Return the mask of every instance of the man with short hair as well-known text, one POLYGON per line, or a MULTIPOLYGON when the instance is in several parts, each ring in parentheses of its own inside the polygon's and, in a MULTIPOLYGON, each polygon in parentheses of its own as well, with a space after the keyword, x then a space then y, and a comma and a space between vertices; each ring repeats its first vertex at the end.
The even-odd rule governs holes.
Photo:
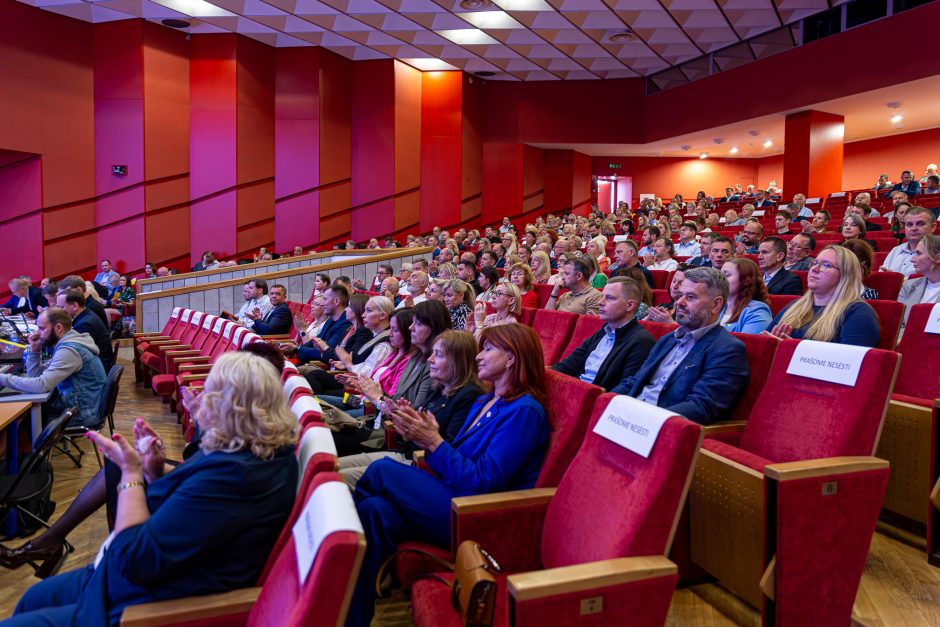
POLYGON ((72 320, 72 327, 76 332, 88 334, 95 343, 98 350, 98 356, 106 374, 110 371, 111 366, 115 363, 115 357, 111 343, 111 337, 108 329, 101 320, 85 307, 86 301, 85 293, 73 288, 57 294, 56 306, 66 311, 72 320))
POLYGON ((420 270, 416 270, 410 275, 409 295, 401 300, 395 308, 400 309, 407 307, 411 307, 426 300, 426 290, 429 283, 428 274, 420 270))
POLYGON ((759 246, 758 253, 758 264, 762 272, 763 279, 769 294, 778 295, 799 295, 803 294, 802 282, 798 276, 790 272, 783 267, 787 256, 787 245, 783 240, 774 236, 765 239, 759 246))
POLYGON ((429 269, 429 261, 425 259, 419 259, 412 262, 414 272, 415 271, 421 271, 428 275, 429 269))
POLYGON ((303 247, 298 245, 299 246, 294 246, 292 254, 295 257, 304 255, 303 247))
POLYGON ((97 316, 105 326, 106 328, 110 328, 110 320, 101 303, 86 291, 86 283, 84 279, 77 275, 68 275, 59 282, 57 292, 60 293, 70 289, 78 289, 86 298, 85 307, 97 316))
POLYGON ((0 313, 7 315, 15 315, 24 314, 30 317, 38 315, 40 308, 47 307, 49 303, 43 295, 42 290, 29 285, 25 279, 19 278, 12 278, 8 285, 12 296, 0 306, 0 313))
POLYGON ((940 193, 940 175, 935 174, 928 176, 927 175, 924 186, 921 190, 921 194, 925 194, 928 195, 940 193))
POLYGON ((642 234, 642 241, 643 245, 638 252, 638 257, 642 258, 651 257, 655 254, 653 250, 653 245, 656 239, 660 237, 661 233, 660 228, 653 226, 644 227, 642 234))
POLYGON ((165 277, 170 275, 170 269, 164 266, 162 266, 157 269, 157 277, 165 277))
POLYGON ((590 273, 590 268, 586 262, 579 258, 575 258, 568 261, 561 270, 563 279, 561 283, 555 284, 545 308, 574 313, 581 315, 589 313, 595 315, 599 313, 599 305, 601 301, 601 293, 590 285, 589 281, 590 273), (570 291, 559 297, 561 287, 566 288, 570 291))
POLYGON ((687 261, 687 265, 694 267, 710 267, 710 260, 709 258, 712 244, 717 238, 721 237, 718 233, 710 232, 701 233, 700 239, 700 243, 702 254, 687 261))
POLYGON ((779 236, 788 235, 790 234, 789 226, 791 222, 791 211, 778 211, 775 216, 774 221, 774 233, 779 236))
POLYGON ((697 232, 694 222, 683 222, 678 230, 679 242, 675 244, 675 255, 679 257, 684 257, 693 258, 701 255, 701 246, 695 239, 697 232))
POLYGON ((804 233, 811 233, 815 234, 827 232, 826 228, 830 222, 831 216, 829 212, 821 209, 814 214, 811 221, 803 220, 800 222, 804 233))
POLYGON ((759 220, 752 219, 745 224, 739 236, 735 249, 735 254, 740 255, 750 254, 753 255, 757 253, 763 234, 763 228, 759 220))
POLYGON ((729 288, 726 278, 714 268, 693 268, 685 272, 676 306, 675 318, 680 328, 660 339, 636 374, 626 377, 610 391, 616 394, 626 394, 701 424, 708 424, 728 416, 749 382, 749 370, 745 346, 718 323, 727 302, 729 288))
POLYGON ((758 190, 755 198, 752 204, 758 209, 765 207, 772 207, 774 203, 771 199, 766 196, 765 190, 758 190))
POLYGON ((920 193, 920 183, 914 179, 913 173, 909 170, 902 171, 902 173, 900 182, 891 187, 887 192, 883 194, 883 197, 891 197, 892 192, 900 191, 905 193, 910 198, 920 193))
POLYGON ((611 276, 617 276, 620 271, 623 270, 636 267, 641 271, 651 290, 654 286, 654 281, 652 273, 644 266, 640 262, 638 255, 638 245, 632 240, 626 240, 617 244, 615 248, 615 263, 608 268, 611 276))
POLYGON ((511 221, 510 221, 509 217, 505 217, 502 219, 502 223, 499 229, 500 233, 507 233, 512 227, 511 221))
POLYGON ((108 259, 102 259, 100 263, 101 271, 95 276, 94 281, 96 283, 103 286, 108 286, 112 276, 121 277, 118 273, 112 269, 112 262, 108 259))
POLYGON ((614 277, 604 286, 598 314, 605 325, 586 340, 567 357, 550 367, 556 371, 609 390, 618 384, 624 377, 631 376, 640 368, 655 343, 653 336, 641 326, 635 317, 642 293, 641 287, 634 279, 626 277, 614 277))
POLYGON ((734 187, 726 187, 725 192, 725 196, 721 198, 720 202, 736 202, 740 200, 740 196, 735 193, 734 187))
MULTIPOLYGON (((371 283, 367 291, 378 291, 382 283, 385 279, 394 275, 394 270, 390 264, 380 264, 377 269, 376 274, 371 283)), ((353 287, 357 290, 365 290, 366 287, 363 281, 359 279, 355 279, 353 282, 353 287)))
POLYGON ((398 279, 399 279, 399 294, 400 298, 407 297, 410 293, 410 277, 413 271, 413 265, 409 262, 402 263, 398 279))
POLYGON ((268 286, 265 280, 260 278, 249 279, 243 288, 243 295, 245 302, 236 314, 224 311, 219 316, 231 320, 249 328, 253 328, 255 321, 263 318, 273 307, 270 300, 267 296, 268 286))
POLYGON ((259 313, 254 310, 248 312, 248 316, 254 320, 252 327, 255 332, 260 335, 274 335, 285 334, 291 331, 293 317, 286 301, 287 297, 286 287, 281 284, 273 284, 270 289, 268 295, 271 306, 268 312, 259 317, 259 313))
POLYGON ((654 256, 651 264, 647 266, 650 271, 657 270, 669 271, 673 270, 677 267, 678 263, 673 257, 674 251, 674 245, 670 238, 660 237, 654 243, 654 256))
POLYGON ((882 226, 871 222, 869 219, 871 216, 872 209, 870 205, 866 203, 857 203, 848 206, 847 215, 853 213, 862 217, 865 223, 867 231, 875 231, 882 230, 882 226))
POLYGON ((351 322, 345 318, 345 310, 349 300, 349 293, 344 286, 333 284, 324 292, 323 307, 327 319, 318 336, 312 338, 305 344, 298 346, 293 346, 289 344, 282 345, 288 353, 296 350, 298 359, 302 364, 311 361, 319 361, 328 365, 330 361, 337 359, 335 349, 340 343, 351 326, 351 322))
MULTIPOLYGON (((797 222, 803 218, 811 218, 813 214, 812 210, 806 206, 806 195, 799 193, 794 195, 791 205, 795 204, 799 207, 796 215, 792 221, 797 222)), ((788 204, 788 210, 790 207, 788 204)))
POLYGON ((400 287, 400 283, 398 279, 394 277, 387 277, 382 283, 379 289, 379 294, 391 300, 396 307, 402 300, 399 296, 400 287))
POLYGON ((720 270, 723 264, 734 257, 732 240, 725 236, 718 236, 712 240, 709 250, 708 259, 696 258, 700 260, 699 267, 711 267, 720 270))
POLYGON ((37 330, 29 336, 29 348, 27 352, 25 376, 0 374, 0 387, 6 386, 21 392, 37 394, 58 391, 43 406, 43 416, 51 416, 70 407, 78 407, 78 413, 69 421, 69 426, 97 427, 101 425, 100 405, 107 381, 107 376, 98 355, 98 348, 90 335, 73 330, 71 316, 59 307, 48 307, 37 318, 37 330), (51 358, 43 366, 41 357, 44 348, 51 351, 51 358))
POLYGON ((907 241, 893 248, 889 253, 881 267, 881 271, 889 271, 901 273, 906 279, 915 272, 913 261, 914 251, 925 235, 933 233, 936 220, 932 212, 928 209, 919 206, 910 208, 906 213, 903 221, 907 241))
POLYGON ((479 294, 481 291, 480 287, 476 280, 476 267, 474 263, 470 261, 461 261, 456 268, 456 278, 465 282, 473 289, 475 295, 479 294))
POLYGON ((812 256, 816 246, 816 240, 811 234, 801 233, 794 236, 787 244, 787 259, 783 267, 790 271, 808 271, 814 260, 812 256))
POLYGON ((491 266, 496 267, 499 260, 498 254, 492 251, 484 251, 481 256, 480 261, 480 268, 491 266))

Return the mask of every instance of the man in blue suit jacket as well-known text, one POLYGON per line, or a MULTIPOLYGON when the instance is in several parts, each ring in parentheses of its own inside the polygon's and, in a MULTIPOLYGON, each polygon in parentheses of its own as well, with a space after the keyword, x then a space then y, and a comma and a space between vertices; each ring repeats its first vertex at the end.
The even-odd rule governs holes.
POLYGON ((10 298, 0 306, 0 312, 9 315, 15 315, 23 313, 31 314, 37 317, 39 312, 38 307, 47 307, 49 302, 44 298, 40 289, 28 285, 25 280, 18 278, 14 278, 9 282, 9 287, 12 294, 10 298))
POLYGON ((345 318, 345 310, 349 300, 349 293, 344 286, 334 284, 324 293, 324 312, 329 317, 317 337, 313 337, 307 343, 297 347, 297 354, 301 363, 312 361, 320 361, 326 363, 336 358, 335 348, 340 344, 352 324, 345 318))
POLYGON ((293 317, 286 301, 287 297, 285 285, 275 284, 270 288, 268 296, 273 307, 267 314, 261 314, 260 310, 256 310, 246 313, 253 321, 251 328, 260 335, 273 335, 290 333, 293 322, 293 317))
POLYGON ((744 344, 720 326, 719 322, 728 294, 728 282, 719 271, 712 268, 695 268, 686 271, 677 302, 675 318, 681 328, 659 340, 635 376, 624 378, 611 392, 625 394, 661 407, 701 424, 708 424, 728 415, 749 381, 749 368, 744 344))

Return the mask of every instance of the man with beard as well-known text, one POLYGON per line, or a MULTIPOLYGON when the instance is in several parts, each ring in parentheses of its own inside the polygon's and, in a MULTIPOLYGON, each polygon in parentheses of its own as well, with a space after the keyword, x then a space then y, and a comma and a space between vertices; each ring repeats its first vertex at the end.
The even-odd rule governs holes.
POLYGON ((44 417, 57 414, 75 405, 79 410, 68 425, 73 426, 97 427, 101 422, 99 407, 106 384, 107 377, 98 355, 98 349, 93 339, 87 334, 73 330, 71 316, 63 308, 51 307, 42 312, 37 319, 37 330, 29 336, 29 350, 27 355, 25 376, 0 374, 0 387, 6 386, 25 393, 46 393, 54 390, 58 391, 43 406, 44 417), (45 347, 52 355, 44 366, 41 362, 41 355, 45 347))
POLYGON ((625 377, 611 392, 625 394, 705 425, 728 416, 750 379, 745 345, 718 324, 727 300, 729 289, 726 278, 715 268, 693 268, 685 272, 676 306, 675 318, 680 328, 660 339, 635 375, 625 377))

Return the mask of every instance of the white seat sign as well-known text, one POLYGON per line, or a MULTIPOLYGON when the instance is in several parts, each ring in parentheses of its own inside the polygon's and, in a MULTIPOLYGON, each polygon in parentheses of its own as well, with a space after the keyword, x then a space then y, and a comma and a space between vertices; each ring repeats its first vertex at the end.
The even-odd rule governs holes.
POLYGON ((616 396, 609 404, 593 429, 595 433, 647 459, 666 420, 675 414, 663 409, 628 396, 616 396))
POLYGON ((794 351, 787 369, 786 373, 849 386, 855 386, 865 355, 870 348, 807 340, 802 340, 794 351))

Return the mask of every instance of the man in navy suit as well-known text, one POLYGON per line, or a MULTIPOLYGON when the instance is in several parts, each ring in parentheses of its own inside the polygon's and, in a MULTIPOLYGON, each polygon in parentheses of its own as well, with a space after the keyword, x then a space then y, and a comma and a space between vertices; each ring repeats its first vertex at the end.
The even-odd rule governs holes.
POLYGON ((749 381, 749 368, 744 344, 719 325, 720 317, 728 298, 729 287, 726 278, 715 268, 693 268, 685 272, 676 306, 675 318, 680 328, 660 339, 636 374, 624 378, 611 392, 625 394, 666 409, 701 424, 709 424, 728 415, 749 381))
POLYGON ((2 305, 0 305, 0 312, 6 315, 29 314, 36 316, 39 312, 38 307, 48 307, 48 301, 43 297, 42 292, 39 288, 31 287, 24 279, 18 278, 13 278, 9 283, 9 288, 12 294, 10 298, 2 305))
POLYGON ((253 320, 252 329, 260 335, 273 335, 290 333, 293 322, 293 318, 286 301, 287 297, 285 285, 275 284, 270 288, 268 296, 272 307, 266 314, 262 314, 258 308, 245 314, 253 320))
POLYGON ((766 285, 769 294, 778 295, 800 295, 804 292, 800 277, 785 269, 784 265, 787 255, 787 245, 783 240, 771 235, 760 244, 757 256, 763 279, 766 285))

